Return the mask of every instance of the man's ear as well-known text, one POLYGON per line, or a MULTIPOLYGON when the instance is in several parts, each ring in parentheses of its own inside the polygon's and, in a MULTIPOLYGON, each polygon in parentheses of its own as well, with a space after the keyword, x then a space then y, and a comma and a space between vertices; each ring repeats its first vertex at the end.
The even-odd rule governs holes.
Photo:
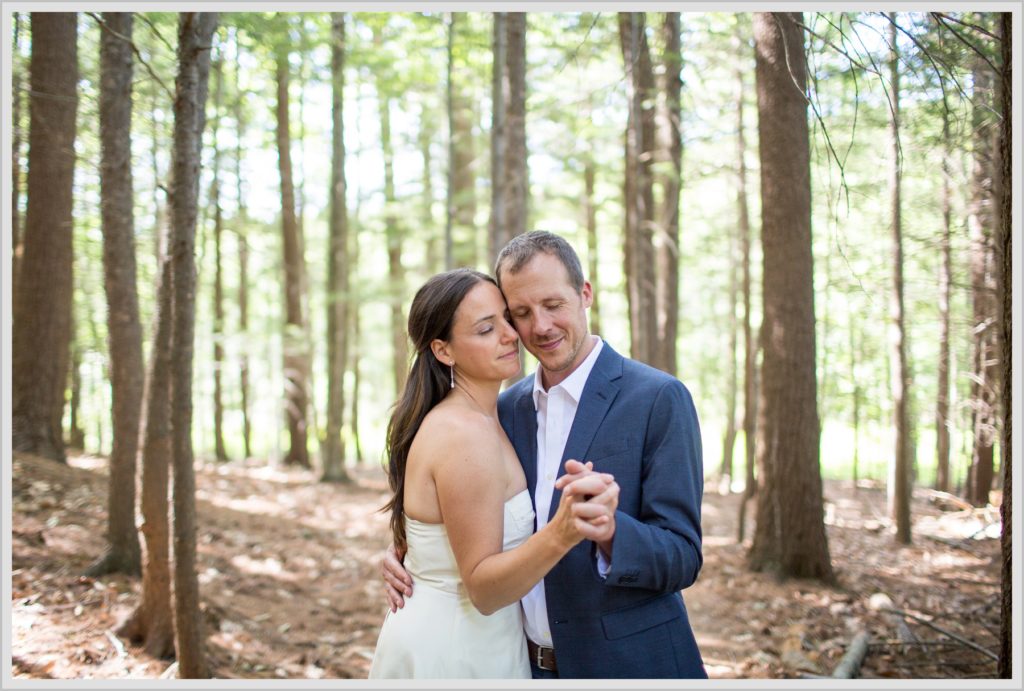
POLYGON ((584 281, 581 291, 581 300, 584 308, 590 308, 593 302, 593 290, 589 281, 584 281))
POLYGON ((436 359, 444 365, 448 366, 452 364, 453 359, 450 354, 448 342, 440 339, 434 339, 431 343, 431 349, 436 359))

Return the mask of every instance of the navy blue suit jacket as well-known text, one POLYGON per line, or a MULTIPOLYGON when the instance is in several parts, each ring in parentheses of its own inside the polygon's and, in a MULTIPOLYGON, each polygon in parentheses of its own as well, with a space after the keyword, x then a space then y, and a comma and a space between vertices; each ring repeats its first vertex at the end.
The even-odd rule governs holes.
MULTIPOLYGON (((605 580, 597 572, 594 543, 585 539, 560 560, 544 579, 549 622, 561 678, 707 678, 680 591, 694 583, 702 565, 700 516, 703 485, 702 452, 697 415, 690 393, 677 378, 618 354, 605 342, 584 388, 558 472, 564 474, 564 460, 593 461, 595 470, 612 473, 620 488, 611 568, 605 580)), ((526 377, 499 396, 499 416, 523 466, 532 497, 536 487, 536 415, 532 395, 533 377, 526 377)), ((551 501, 551 516, 556 512, 561 492, 556 490, 551 501)))

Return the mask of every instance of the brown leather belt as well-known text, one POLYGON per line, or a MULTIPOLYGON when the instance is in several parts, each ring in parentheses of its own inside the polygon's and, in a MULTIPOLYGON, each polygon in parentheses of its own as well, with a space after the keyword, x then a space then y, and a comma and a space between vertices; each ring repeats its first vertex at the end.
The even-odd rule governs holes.
POLYGON ((541 669, 546 671, 557 672, 557 664, 553 648, 541 646, 539 646, 531 640, 527 639, 528 653, 532 663, 541 669))

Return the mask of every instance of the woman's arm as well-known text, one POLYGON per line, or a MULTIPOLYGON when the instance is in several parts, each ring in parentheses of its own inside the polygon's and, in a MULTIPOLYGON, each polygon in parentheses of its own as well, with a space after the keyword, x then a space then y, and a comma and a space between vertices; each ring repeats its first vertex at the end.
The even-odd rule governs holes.
POLYGON ((572 508, 584 495, 601 493, 608 484, 608 476, 596 474, 579 479, 573 492, 564 492, 557 513, 548 524, 515 549, 502 552, 504 509, 507 475, 501 464, 501 448, 492 428, 461 426, 446 436, 436 448, 445 453, 446 459, 435 462, 433 474, 442 515, 463 582, 475 607, 486 615, 519 600, 575 545, 584 538, 588 528, 587 518, 577 517, 572 508))

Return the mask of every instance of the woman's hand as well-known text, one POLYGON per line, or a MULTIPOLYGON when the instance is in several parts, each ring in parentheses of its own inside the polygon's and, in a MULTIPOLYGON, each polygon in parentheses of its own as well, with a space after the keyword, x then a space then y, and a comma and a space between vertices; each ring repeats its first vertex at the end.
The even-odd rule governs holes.
POLYGON ((597 539, 607 534, 607 525, 614 520, 614 508, 617 504, 618 488, 610 474, 592 472, 592 463, 582 464, 575 461, 568 461, 566 469, 571 471, 560 478, 556 484, 556 488, 564 488, 560 500, 558 510, 550 522, 555 529, 559 540, 567 550, 574 546, 583 539, 597 539), (604 501, 586 501, 595 497, 602 497, 604 501))

